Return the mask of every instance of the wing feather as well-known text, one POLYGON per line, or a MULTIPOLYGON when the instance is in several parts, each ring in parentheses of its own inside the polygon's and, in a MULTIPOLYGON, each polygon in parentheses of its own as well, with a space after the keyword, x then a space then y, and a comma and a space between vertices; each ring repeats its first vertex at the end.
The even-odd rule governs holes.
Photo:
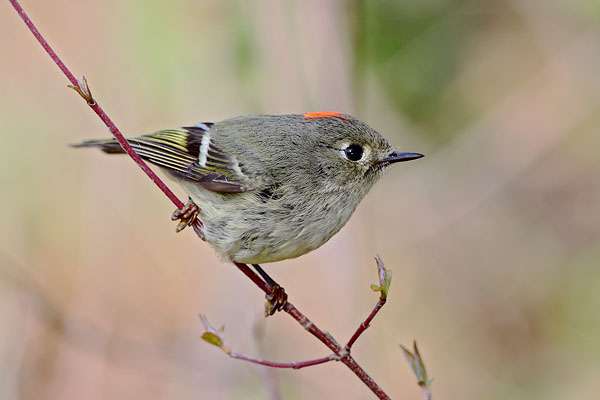
MULTIPOLYGON (((150 134, 128 139, 128 141, 139 156, 148 161, 165 169, 171 174, 178 178, 194 182, 208 190, 223 193, 241 193, 252 189, 249 177, 240 167, 236 159, 223 151, 214 144, 214 140, 208 142, 208 148, 203 150, 206 154, 206 161, 200 164, 199 157, 204 135, 210 135, 211 123, 203 123, 196 126, 158 131, 150 134)), ((114 139, 107 140, 96 140, 86 141, 74 146, 77 147, 99 147, 107 153, 118 153, 122 151, 118 142, 114 139)))

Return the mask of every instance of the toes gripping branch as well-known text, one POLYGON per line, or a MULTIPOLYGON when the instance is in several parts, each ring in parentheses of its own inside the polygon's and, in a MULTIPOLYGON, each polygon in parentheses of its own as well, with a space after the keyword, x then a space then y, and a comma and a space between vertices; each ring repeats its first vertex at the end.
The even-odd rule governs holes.
POLYGON ((180 232, 188 226, 193 225, 197 218, 199 214, 199 209, 197 205, 196 205, 190 198, 187 203, 181 208, 174 211, 170 219, 174 221, 179 220, 179 222, 176 228, 176 232, 180 232))

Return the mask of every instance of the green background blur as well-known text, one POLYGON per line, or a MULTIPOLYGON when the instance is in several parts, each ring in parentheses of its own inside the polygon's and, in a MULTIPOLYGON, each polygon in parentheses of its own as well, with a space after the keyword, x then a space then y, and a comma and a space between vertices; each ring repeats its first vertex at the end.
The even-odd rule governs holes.
MULTIPOLYGON (((393 398, 420 399, 418 386, 397 345, 417 339, 433 380, 434 395, 440 399, 585 399, 600 398, 600 2, 588 0, 219 1, 164 0, 48 1, 23 0, 23 6, 72 71, 88 78, 94 96, 123 132, 130 135, 250 113, 282 113, 337 110, 355 114, 404 150, 426 153, 427 158, 395 167, 372 190, 345 228, 323 247, 301 258, 264 266, 289 292, 292 302, 341 341, 346 341, 377 300, 368 285, 376 282, 375 253, 395 272, 388 304, 353 349, 356 359, 393 398)), ((233 360, 199 339, 202 329, 197 313, 205 313, 215 326, 226 325, 226 342, 233 349, 277 361, 295 361, 325 356, 329 351, 284 314, 262 319, 263 296, 235 267, 222 262, 190 231, 176 235, 170 217, 173 207, 129 159, 69 148, 66 144, 109 134, 37 43, 6 0, 0 4, 0 399, 174 399, 213 398, 217 399, 312 398, 368 399, 373 395, 343 365, 332 363, 296 371, 268 369, 233 360)))

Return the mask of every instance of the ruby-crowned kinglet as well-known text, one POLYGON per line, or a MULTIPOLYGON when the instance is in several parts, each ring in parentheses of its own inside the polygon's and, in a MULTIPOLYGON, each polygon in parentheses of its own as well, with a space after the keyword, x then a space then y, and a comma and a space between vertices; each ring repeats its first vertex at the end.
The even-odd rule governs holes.
MULTIPOLYGON (((201 123, 194 126, 160 131, 128 140, 135 151, 144 159, 160 167, 182 186, 198 208, 204 237, 223 258, 240 263, 261 264, 300 256, 321 246, 343 227, 359 203, 387 167, 394 163, 416 159, 424 156, 417 153, 398 153, 381 135, 364 123, 349 115, 336 112, 320 112, 288 115, 252 115, 233 118, 217 123, 201 123)), ((98 147, 106 153, 124 153, 116 139, 84 141, 75 147, 98 147)))

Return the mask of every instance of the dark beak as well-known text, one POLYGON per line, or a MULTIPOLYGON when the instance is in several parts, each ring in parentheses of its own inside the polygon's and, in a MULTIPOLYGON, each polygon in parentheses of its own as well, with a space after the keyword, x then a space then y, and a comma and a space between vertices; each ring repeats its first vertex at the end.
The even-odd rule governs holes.
POLYGON ((419 153, 404 153, 392 152, 379 162, 382 164, 391 164, 399 162, 403 162, 418 159, 424 157, 424 155, 419 153))

